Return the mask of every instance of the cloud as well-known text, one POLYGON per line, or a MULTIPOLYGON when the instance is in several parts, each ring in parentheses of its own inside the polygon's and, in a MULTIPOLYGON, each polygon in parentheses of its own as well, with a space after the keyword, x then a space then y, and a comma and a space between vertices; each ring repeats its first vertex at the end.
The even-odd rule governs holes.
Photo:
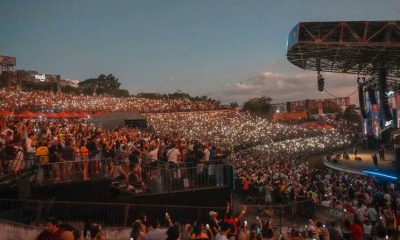
MULTIPOLYGON (((266 71, 253 76, 242 82, 232 84, 230 83, 223 84, 220 89, 210 93, 208 95, 215 98, 220 99, 223 103, 227 103, 235 101, 242 103, 250 98, 264 96, 271 96, 274 102, 280 102, 322 98, 331 98, 333 97, 326 92, 324 93, 318 92, 317 87, 316 72, 311 72, 301 73, 299 72, 291 74, 270 71, 266 71)), ((345 96, 356 90, 356 79, 355 75, 344 74, 324 73, 323 75, 325 79, 325 88, 332 94, 339 97, 345 96)), ((351 101, 354 102, 359 100, 353 97, 351 101)), ((356 92, 353 96, 356 96, 356 92)))

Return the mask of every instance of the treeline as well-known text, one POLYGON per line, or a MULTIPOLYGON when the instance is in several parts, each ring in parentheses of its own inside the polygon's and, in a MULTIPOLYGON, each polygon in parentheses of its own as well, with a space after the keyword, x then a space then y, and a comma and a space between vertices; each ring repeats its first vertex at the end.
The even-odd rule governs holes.
POLYGON ((128 90, 120 88, 121 84, 118 78, 111 74, 106 75, 101 73, 97 78, 93 78, 87 79, 79 83, 79 87, 77 88, 67 87, 62 90, 65 92, 72 93, 76 93, 90 95, 107 95, 117 97, 126 97, 135 96, 143 98, 152 99, 186 99, 192 101, 205 101, 210 102, 216 105, 221 105, 220 101, 206 96, 196 96, 194 97, 189 94, 182 91, 178 90, 172 93, 148 93, 142 92, 136 95, 131 95, 128 90))

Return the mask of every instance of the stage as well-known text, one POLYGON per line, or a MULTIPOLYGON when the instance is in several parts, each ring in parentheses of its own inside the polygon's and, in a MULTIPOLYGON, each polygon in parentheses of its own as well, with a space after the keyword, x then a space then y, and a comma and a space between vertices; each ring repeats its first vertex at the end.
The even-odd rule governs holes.
POLYGON ((362 149, 358 149, 357 160, 355 157, 353 153, 352 154, 353 149, 347 149, 346 151, 349 156, 348 160, 343 158, 343 151, 339 152, 336 152, 330 156, 330 161, 325 156, 324 161, 325 166, 337 170, 355 174, 373 176, 390 180, 396 180, 400 179, 400 175, 396 173, 394 165, 395 157, 394 151, 386 150, 384 156, 385 154, 385 158, 383 161, 379 159, 379 154, 377 150, 362 149), (376 168, 372 159, 372 154, 376 153, 378 160, 378 165, 376 168), (340 159, 336 156, 340 154, 340 159))

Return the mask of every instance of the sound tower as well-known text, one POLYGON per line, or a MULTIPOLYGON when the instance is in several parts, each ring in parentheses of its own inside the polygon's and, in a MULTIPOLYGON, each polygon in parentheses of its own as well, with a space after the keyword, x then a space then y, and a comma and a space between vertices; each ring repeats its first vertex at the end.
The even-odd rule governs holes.
POLYGON ((395 149, 395 161, 394 163, 396 172, 399 173, 400 173, 400 148, 398 147, 396 148, 395 149))
POLYGON ((361 115, 363 119, 366 119, 366 113, 364 101, 364 94, 363 87, 361 83, 358 83, 359 102, 360 109, 361 115))
POLYGON ((372 105, 377 104, 377 101, 374 88, 373 87, 369 87, 368 90, 368 94, 371 104, 372 105))
POLYGON ((387 73, 387 69, 383 67, 381 67, 378 69, 378 73, 379 81, 378 79, 379 89, 379 94, 380 102, 385 118, 386 121, 388 121, 392 120, 392 116, 390 108, 388 101, 388 98, 386 93, 387 89, 386 82, 387 73))
POLYGON ((291 102, 287 102, 286 104, 287 112, 293 112, 292 107, 292 103, 291 102))

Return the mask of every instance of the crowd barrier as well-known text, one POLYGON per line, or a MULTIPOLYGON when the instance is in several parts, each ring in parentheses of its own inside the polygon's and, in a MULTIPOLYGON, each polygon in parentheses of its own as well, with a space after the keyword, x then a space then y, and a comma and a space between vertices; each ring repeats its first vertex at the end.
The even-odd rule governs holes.
MULTIPOLYGON (((218 213, 218 218, 223 218, 226 208, 222 207, 207 207, 164 205, 129 204, 121 203, 102 203, 47 201, 29 200, 0 199, 0 219, 31 225, 37 225, 45 223, 47 217, 54 217, 65 222, 82 224, 87 221, 97 223, 109 227, 129 227, 135 220, 145 215, 149 219, 159 219, 161 226, 167 226, 168 222, 165 216, 168 214, 173 222, 183 223, 206 222, 209 216, 209 211, 214 211, 218 213)), ((330 219, 319 219, 323 221, 340 221, 346 218, 352 218, 351 214, 316 205, 311 200, 305 200, 282 205, 269 206, 261 205, 248 205, 246 214, 243 219, 251 223, 257 222, 257 217, 264 220, 272 219, 273 226, 277 229, 292 227, 299 227, 310 219, 318 215, 330 216, 330 219)), ((243 206, 237 206, 233 211, 239 214, 243 206)))
POLYGON ((0 199, 0 219, 18 222, 25 224, 36 225, 42 223, 49 217, 53 217, 68 222, 82 222, 89 221, 98 223, 105 226, 118 227, 122 227, 131 226, 134 220, 145 214, 150 219, 159 219, 163 226, 167 225, 166 214, 171 217, 172 221, 181 223, 207 220, 209 211, 217 211, 222 217, 224 213, 224 208, 210 207, 181 206, 163 205, 142 205, 118 203, 95 203, 73 202, 61 202, 29 200, 20 200, 0 199))
MULTIPOLYGON (((226 159, 215 161, 208 161, 205 163, 181 163, 177 164, 158 161, 152 163, 139 165, 120 160, 116 161, 109 158, 105 158, 100 155, 95 156, 84 160, 64 161, 41 164, 39 157, 30 157, 23 161, 21 171, 18 173, 14 170, 3 175, 0 179, 0 183, 3 181, 9 183, 11 178, 16 177, 24 172, 30 172, 31 184, 41 185, 67 182, 105 179, 109 179, 113 181, 113 186, 123 191, 135 193, 165 193, 208 188, 229 187, 233 185, 233 167, 227 163, 226 159)), ((14 162, 7 163, 13 166, 18 164, 14 162)))

